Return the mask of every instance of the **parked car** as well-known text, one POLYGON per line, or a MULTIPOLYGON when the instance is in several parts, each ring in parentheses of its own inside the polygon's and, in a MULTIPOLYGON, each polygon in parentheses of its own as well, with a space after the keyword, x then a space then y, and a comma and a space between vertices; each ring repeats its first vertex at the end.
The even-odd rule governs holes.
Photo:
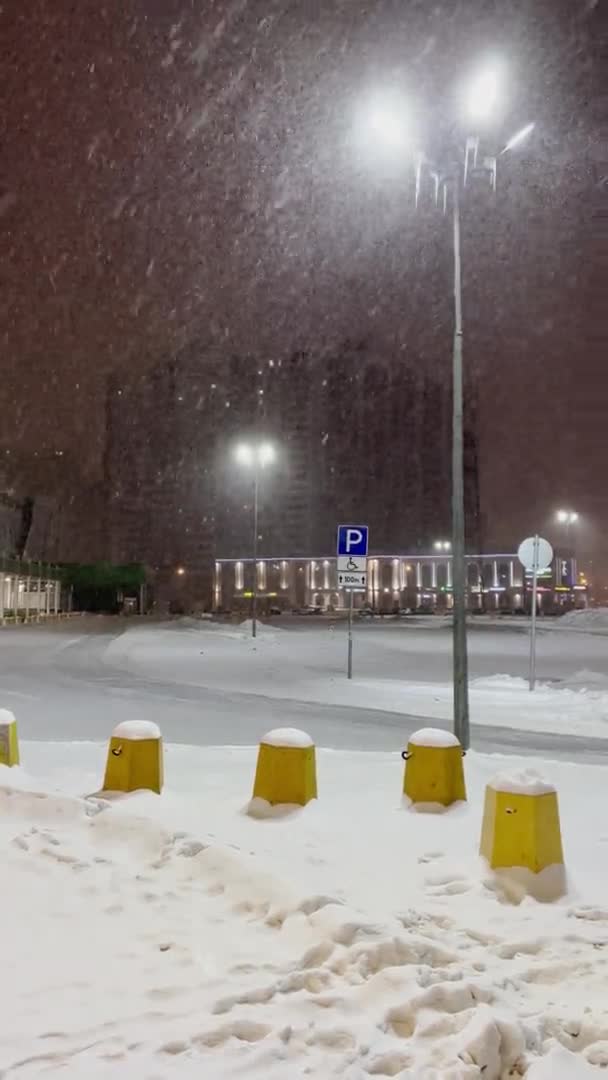
POLYGON ((375 613, 372 607, 366 605, 357 610, 357 616, 360 618, 372 618, 375 613))

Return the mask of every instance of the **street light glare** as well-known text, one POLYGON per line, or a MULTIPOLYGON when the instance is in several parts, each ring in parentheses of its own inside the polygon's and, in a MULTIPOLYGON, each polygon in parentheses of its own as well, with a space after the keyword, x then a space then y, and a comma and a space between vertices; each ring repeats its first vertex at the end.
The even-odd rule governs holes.
POLYGON ((557 510, 557 519, 560 524, 573 524, 577 522, 579 518, 578 512, 570 511, 563 509, 557 510))
POLYGON ((402 118, 390 107, 377 105, 370 109, 368 117, 368 123, 370 134, 376 138, 389 148, 399 149, 404 145, 405 133, 402 118))
POLYGON ((400 94, 393 91, 376 93, 359 105, 355 120, 355 133, 356 141, 364 153, 371 156, 379 151, 399 156, 406 150, 410 141, 410 127, 408 110, 405 100, 400 94))
POLYGON ((518 131, 509 139, 501 153, 504 153, 518 146, 531 134, 535 127, 535 123, 529 123, 518 131))
POLYGON ((238 463, 242 465, 248 466, 252 464, 254 459, 254 453, 251 447, 247 444, 242 443, 242 444, 237 445, 235 452, 235 456, 238 463))
POLYGON ((259 463, 263 466, 272 463, 276 457, 275 447, 270 443, 266 443, 259 444, 258 451, 258 457, 259 463))
POLYGON ((255 444, 241 443, 236 446, 235 455, 237 462, 242 465, 249 467, 256 463, 262 467, 272 463, 276 458, 276 452, 274 447, 269 441, 255 444))
POLYGON ((498 102, 502 79, 500 65, 494 63, 480 70, 470 83, 466 91, 466 108, 468 116, 471 120, 482 121, 488 119, 494 112, 498 102))

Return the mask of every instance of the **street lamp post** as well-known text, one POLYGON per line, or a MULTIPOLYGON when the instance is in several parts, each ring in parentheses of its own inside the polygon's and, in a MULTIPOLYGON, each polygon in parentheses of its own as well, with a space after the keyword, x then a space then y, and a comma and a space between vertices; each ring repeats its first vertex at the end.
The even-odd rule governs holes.
POLYGON ((457 177, 454 187, 453 211, 454 319, 452 368, 453 398, 452 427, 452 586, 453 608, 453 690, 454 732, 463 747, 467 749, 470 743, 468 690, 468 665, 466 625, 465 507, 464 476, 463 359, 462 289, 461 274, 459 181, 457 177))
POLYGON ((578 574, 576 552, 576 544, 573 540, 572 526, 578 522, 579 518, 579 514, 573 510, 559 509, 556 515, 557 521, 564 527, 567 553, 571 561, 571 581, 573 586, 578 583, 578 574))
POLYGON ((260 467, 259 454, 255 453, 254 458, 253 487, 254 496, 253 501, 253 584, 252 607, 252 637, 256 639, 257 633, 257 603, 258 597, 257 593, 258 575, 259 513, 259 487, 260 467))
POLYGON ((253 542, 252 546, 253 564, 252 603, 251 608, 252 637, 257 638, 258 567, 259 533, 259 498, 261 470, 275 460, 275 451, 272 444, 265 442, 251 444, 243 443, 238 445, 236 449, 236 458, 240 465, 253 468, 253 542))
POLYGON ((559 523, 565 526, 566 542, 569 549, 571 546, 571 527, 578 522, 579 516, 577 512, 569 510, 562 510, 557 511, 557 519, 559 523))
MULTIPOLYGON (((465 750, 470 743, 466 617, 465 501, 464 478, 464 448, 463 337, 460 211, 460 196, 461 182, 466 187, 469 180, 481 174, 489 181, 492 190, 496 191, 497 157, 485 157, 478 163, 479 137, 470 135, 466 140, 464 155, 452 172, 445 175, 431 167, 428 158, 422 152, 417 155, 415 179, 415 201, 418 206, 423 169, 428 171, 434 183, 435 200, 438 204, 441 189, 444 213, 447 209, 448 185, 452 191, 453 298, 454 318, 452 361, 452 543, 453 647, 453 722, 455 734, 465 750)), ((502 72, 498 65, 481 71, 468 88, 467 105, 470 120, 483 124, 493 111, 499 97, 502 72)), ((404 144, 403 124, 399 113, 387 103, 387 114, 380 123, 377 108, 367 115, 368 130, 390 150, 402 149, 404 144)), ((498 157, 522 143, 533 130, 534 124, 528 124, 508 140, 498 157)))

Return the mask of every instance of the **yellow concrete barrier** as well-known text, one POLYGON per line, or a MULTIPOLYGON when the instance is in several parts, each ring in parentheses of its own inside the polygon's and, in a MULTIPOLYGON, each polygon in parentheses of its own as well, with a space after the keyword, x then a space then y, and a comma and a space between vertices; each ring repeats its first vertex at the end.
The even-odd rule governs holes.
POLYGON ((0 764, 11 767, 20 764, 17 726, 16 719, 13 713, 6 709, 0 709, 0 764))
POLYGON ((272 805, 305 805, 317 796, 316 764, 315 747, 311 738, 305 733, 296 729, 284 728, 268 732, 260 742, 253 792, 253 798, 263 800, 272 805))
POLYGON ((141 789, 148 789, 160 794, 163 784, 163 750, 161 734, 156 724, 146 721, 127 721, 119 724, 113 731, 109 746, 103 786, 103 791, 111 792, 129 792, 141 789))
POLYGON ((564 867, 557 794, 555 788, 530 769, 513 775, 496 777, 486 787, 480 851, 492 869, 525 869, 536 876, 550 867, 564 867))
POLYGON ((425 804, 437 804, 446 807, 456 802, 466 800, 466 791, 463 766, 463 750, 457 738, 450 733, 438 729, 428 728, 417 731, 409 738, 407 750, 402 755, 406 762, 403 783, 403 792, 412 802, 420 808, 425 804))

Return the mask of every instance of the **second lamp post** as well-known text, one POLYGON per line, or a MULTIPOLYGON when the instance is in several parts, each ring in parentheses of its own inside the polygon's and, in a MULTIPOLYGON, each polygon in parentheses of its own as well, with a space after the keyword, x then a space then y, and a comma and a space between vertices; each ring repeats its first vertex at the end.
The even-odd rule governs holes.
POLYGON ((242 466, 253 469, 253 546, 252 550, 253 562, 252 605, 251 611, 252 637, 257 637, 258 562, 259 524, 259 495, 261 475, 264 468, 275 460, 276 456, 273 445, 267 441, 257 442, 241 443, 236 447, 236 460, 242 466))

